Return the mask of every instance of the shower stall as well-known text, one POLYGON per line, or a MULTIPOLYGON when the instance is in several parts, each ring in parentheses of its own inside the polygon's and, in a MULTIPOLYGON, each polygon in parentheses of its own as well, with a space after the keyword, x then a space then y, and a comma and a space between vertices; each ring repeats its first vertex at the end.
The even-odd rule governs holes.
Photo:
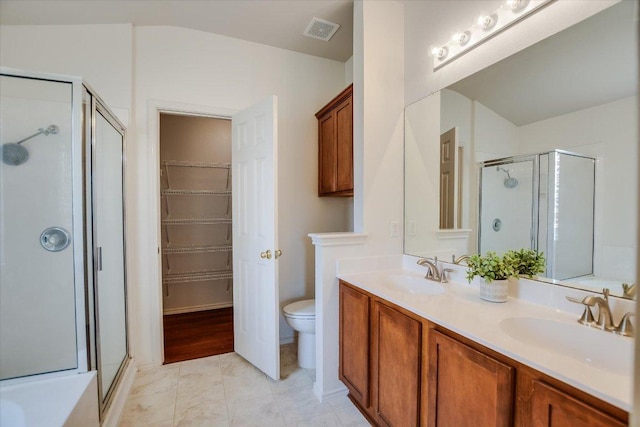
POLYGON ((108 406, 118 379, 128 361, 123 187, 125 128, 83 79, 30 73, 2 68, 0 74, 0 216, 0 385, 4 387, 24 382, 96 370, 101 413, 108 406))
POLYGON ((555 150, 550 152, 485 161, 480 166, 480 197, 478 246, 480 253, 494 251, 501 254, 510 249, 531 248, 544 253, 547 263, 545 277, 560 280, 593 274, 594 233, 595 159, 566 151, 555 150))

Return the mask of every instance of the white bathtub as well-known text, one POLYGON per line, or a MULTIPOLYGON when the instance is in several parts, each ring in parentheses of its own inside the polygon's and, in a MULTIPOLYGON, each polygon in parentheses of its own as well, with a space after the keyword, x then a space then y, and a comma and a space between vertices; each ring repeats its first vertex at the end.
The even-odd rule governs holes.
POLYGON ((55 378, 0 387, 0 427, 97 427, 99 422, 96 373, 92 372, 80 374, 72 374, 55 378))

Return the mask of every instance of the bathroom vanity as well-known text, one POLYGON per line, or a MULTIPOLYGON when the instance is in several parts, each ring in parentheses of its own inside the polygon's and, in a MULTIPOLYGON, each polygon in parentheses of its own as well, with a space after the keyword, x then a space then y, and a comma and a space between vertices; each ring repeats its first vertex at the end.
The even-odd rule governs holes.
MULTIPOLYGON (((544 341, 528 335, 526 327, 514 326, 529 323, 535 330, 544 330, 544 321, 573 334, 574 326, 569 314, 510 297, 506 305, 481 302, 473 286, 454 283, 442 285, 408 273, 364 273, 340 277, 340 378, 347 387, 351 399, 372 424, 382 426, 600 426, 627 426, 631 392, 631 364, 633 340, 574 324, 606 342, 593 342, 593 347, 620 345, 620 350, 610 347, 611 352, 628 353, 629 360, 612 361, 611 371, 600 366, 596 356, 588 354, 593 360, 593 367, 574 358, 572 354, 563 354, 563 349, 547 350, 544 341), (414 287, 424 280, 424 291, 414 287), (396 285, 389 285, 389 277, 393 277, 396 285), (522 334, 521 341, 513 337, 522 334)), ((563 339, 562 332, 557 332, 555 339, 563 339)))

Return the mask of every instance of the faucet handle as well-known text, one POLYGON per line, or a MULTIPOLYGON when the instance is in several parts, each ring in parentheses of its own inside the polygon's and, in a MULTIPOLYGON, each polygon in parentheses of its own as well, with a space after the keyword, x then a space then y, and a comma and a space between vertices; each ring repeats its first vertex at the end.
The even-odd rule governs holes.
POLYGON ((586 325, 590 325, 595 323, 595 319, 591 310, 591 309, 595 304, 594 298, 591 296, 586 297, 581 300, 577 298, 566 296, 567 300, 574 303, 583 304, 584 306, 584 310, 582 314, 578 320, 579 323, 586 325))
POLYGON ((454 272, 454 269, 448 268, 443 268, 442 272, 441 273, 441 283, 448 283, 448 279, 447 274, 448 273, 454 272))
POLYGON ((634 330, 632 322, 630 321, 630 317, 635 316, 635 313, 629 312, 624 315, 619 324, 613 332, 620 335, 624 336, 633 337, 634 335, 634 330))

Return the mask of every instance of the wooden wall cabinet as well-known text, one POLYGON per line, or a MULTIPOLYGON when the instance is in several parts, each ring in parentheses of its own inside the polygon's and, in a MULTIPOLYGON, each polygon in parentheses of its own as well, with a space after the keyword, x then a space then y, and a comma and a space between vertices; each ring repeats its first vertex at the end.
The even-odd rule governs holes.
POLYGON ((352 85, 350 85, 324 107, 315 114, 318 121, 318 156, 319 160, 318 171, 318 190, 319 196, 353 196, 353 119, 352 96, 352 85))
POLYGON ((339 376, 349 390, 350 398, 373 425, 405 427, 412 426, 446 427, 455 426, 589 427, 622 427, 628 422, 628 413, 579 390, 430 322, 396 305, 340 280, 340 357, 339 376))

